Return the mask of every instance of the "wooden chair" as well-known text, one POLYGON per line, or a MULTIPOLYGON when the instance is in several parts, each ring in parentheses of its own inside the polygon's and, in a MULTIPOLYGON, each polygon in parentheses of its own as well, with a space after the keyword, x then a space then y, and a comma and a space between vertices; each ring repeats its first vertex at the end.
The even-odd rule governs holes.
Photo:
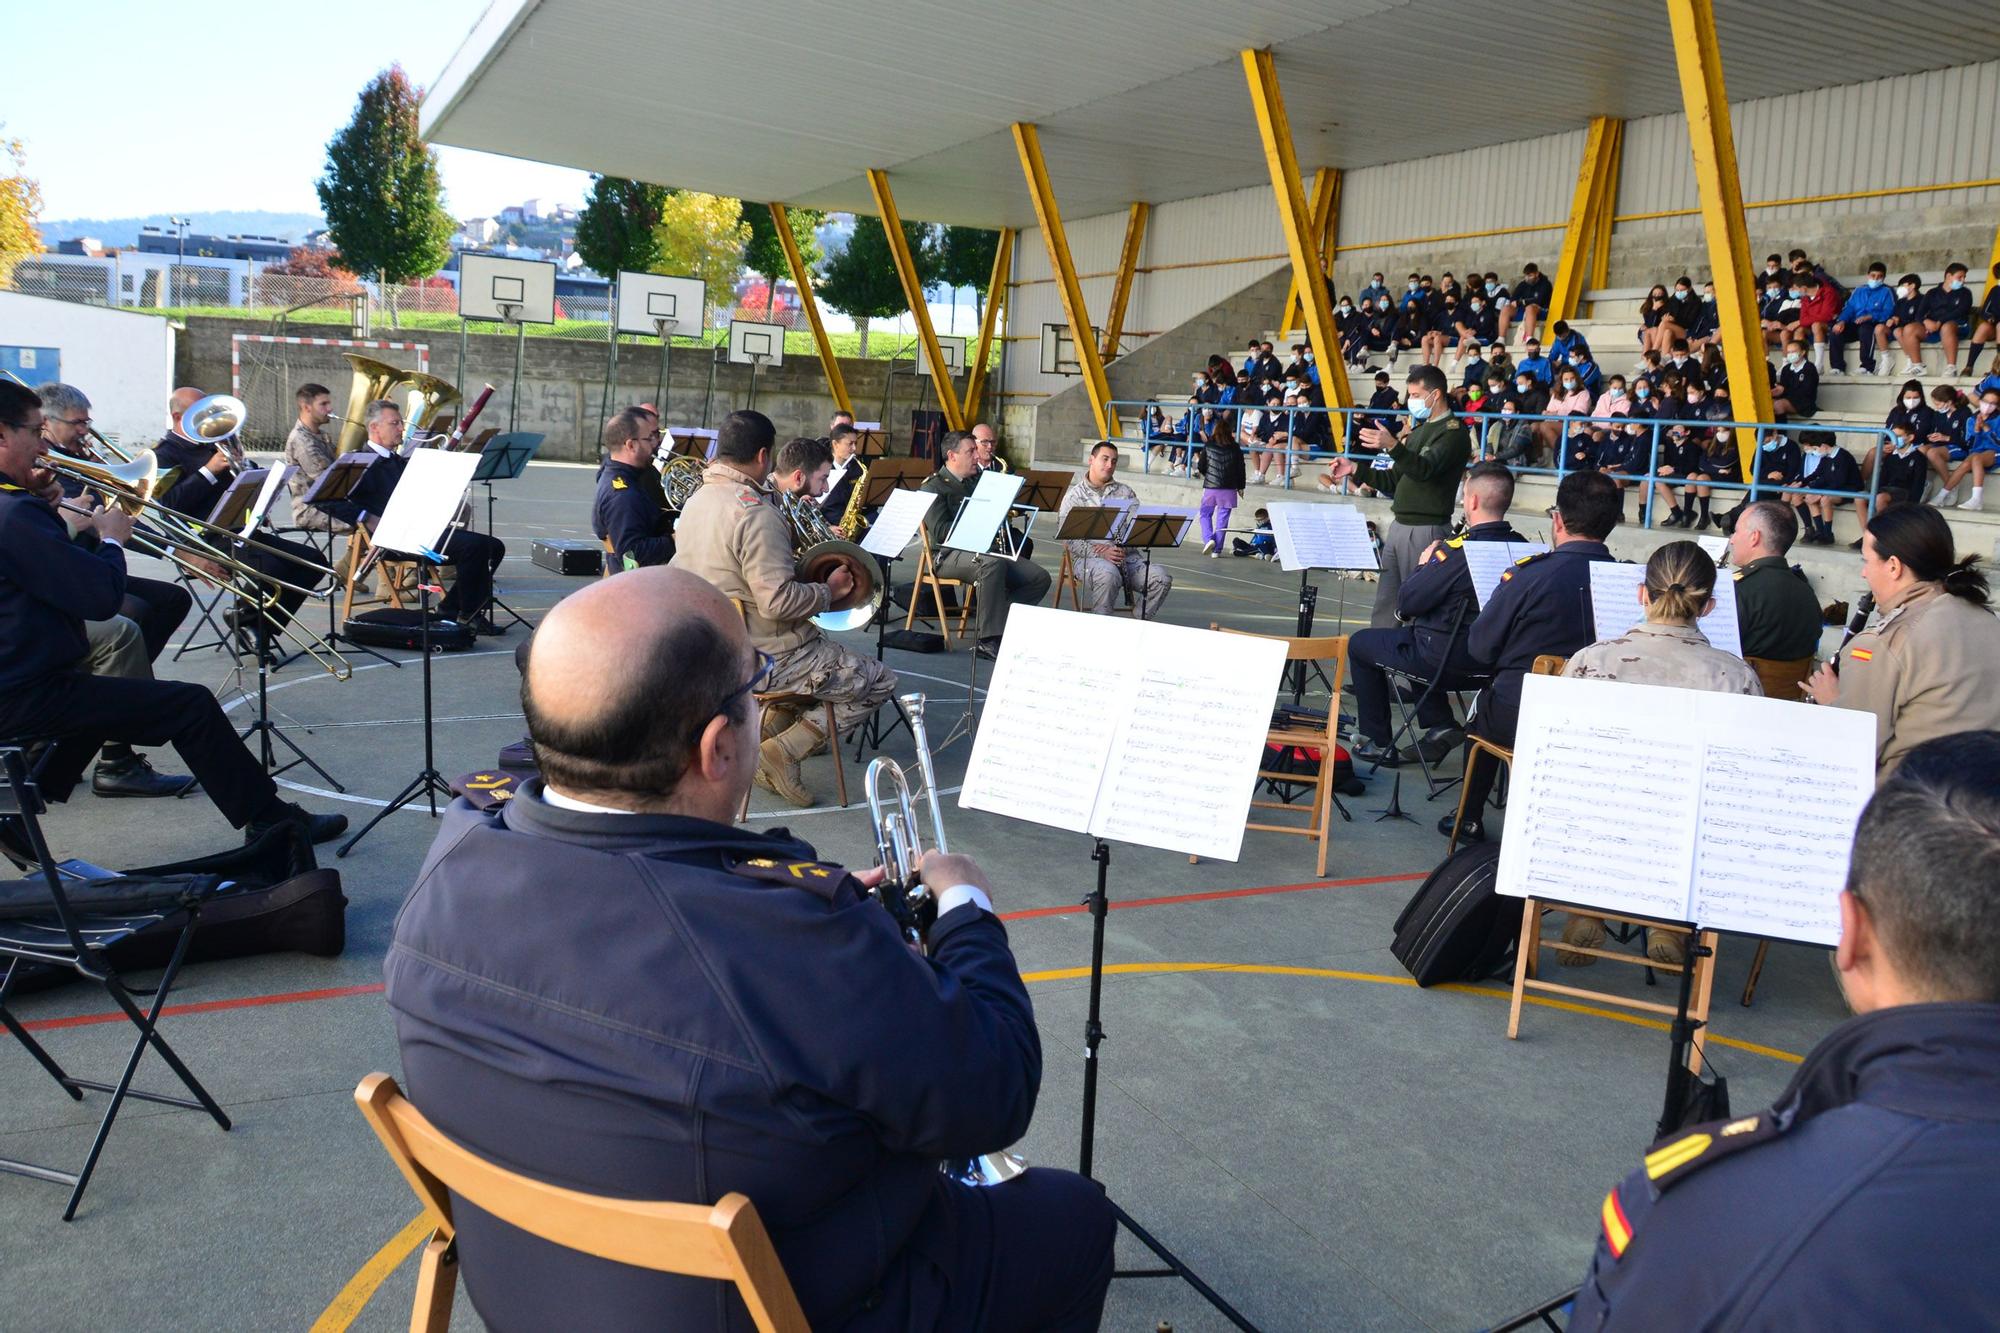
POLYGON ((403 609, 405 590, 414 586, 418 575, 418 562, 383 558, 375 563, 379 593, 363 595, 357 600, 357 583, 362 564, 374 544, 365 530, 357 529, 350 536, 343 568, 343 591, 341 618, 343 622, 351 617, 357 601, 364 606, 386 601, 392 608, 403 609))
MULTIPOLYGON (((1517 1039, 1525 991, 1533 990, 1674 1017, 1677 1006, 1623 995, 1541 980, 1536 976, 1539 950, 1548 949, 1598 958, 1679 976, 1690 964, 1659 963, 1644 955, 1595 947, 1568 944, 1542 937, 1542 917, 1551 909, 1608 923, 1633 924, 1655 931, 1686 937, 1696 933, 1685 925, 1609 914, 1604 912, 1528 898, 1524 900, 1522 928, 1517 951, 1507 1032, 1508 1039, 1517 1039)), ((1692 962, 1694 979, 1689 1015, 1699 1024, 1708 1017, 1717 953, 1717 934, 1700 931, 1699 943, 1706 951, 1692 962)), ((1690 1066, 1697 1073, 1702 1066, 1699 1045, 1691 1047, 1690 1066)))
MULTIPOLYGON (((1470 777, 1474 766, 1482 755, 1490 755, 1496 763, 1512 764, 1512 748, 1500 745, 1480 736, 1468 734, 1469 747, 1465 761, 1459 802, 1447 851, 1448 856, 1456 850, 1459 829, 1466 816, 1466 803, 1470 777)), ((1568 659, 1563 655, 1544 654, 1536 657, 1531 665, 1530 674, 1553 676, 1560 675, 1568 659)))
POLYGON ((1800 687, 1811 677, 1816 658, 1808 656, 1800 659, 1786 660, 1751 657, 1744 658, 1759 678, 1765 697, 1795 702, 1803 698, 1800 687))
MULTIPOLYGON (((836 772, 836 781, 840 804, 844 808, 849 801, 841 752, 841 741, 837 731, 834 705, 829 701, 806 694, 789 691, 755 691, 752 696, 761 708, 785 708, 802 715, 816 708, 823 710, 823 723, 836 772)), ((733 596, 729 599, 747 623, 747 612, 742 599, 733 596)), ((738 819, 748 816, 749 796, 747 792, 738 819)))
POLYGON ((360 1110, 437 1225, 422 1254, 411 1324, 412 1333, 446 1333, 454 1300, 458 1261, 452 1206, 453 1193, 519 1230, 588 1255, 649 1270, 732 1282, 762 1333, 807 1333, 808 1323, 752 1202, 740 1193, 728 1193, 712 1207, 602 1197, 539 1182, 489 1162, 442 1134, 406 1099, 391 1076, 373 1072, 354 1091, 360 1110))
MULTIPOLYGON (((1300 637, 1255 634, 1211 623, 1211 631, 1278 640, 1286 645, 1286 661, 1331 664, 1328 673, 1329 708, 1323 725, 1274 726, 1267 731, 1266 746, 1315 748, 1323 757, 1318 769, 1311 772, 1284 772, 1260 769, 1259 781, 1273 781, 1312 789, 1312 802, 1305 825, 1246 822, 1246 830, 1275 832, 1307 837, 1318 843, 1316 877, 1325 878, 1334 795, 1333 774, 1339 712, 1338 705, 1348 650, 1348 636, 1300 637)), ((1297 806, 1284 801, 1252 799, 1251 808, 1297 811, 1297 806)))
POLYGON ((609 537, 601 538, 601 545, 604 553, 600 578, 610 578, 614 572, 620 572, 621 562, 613 542, 609 537))
MULTIPOLYGON (((1055 594, 1051 604, 1058 607, 1067 587, 1073 611, 1081 612, 1080 597, 1081 581, 1067 543, 1063 543, 1063 552, 1055 587, 1055 594)), ((1123 588, 1123 606, 1115 609, 1111 614, 1137 615, 1138 605, 1133 591, 1128 585, 1123 588)))
POLYGON ((961 636, 965 635, 975 603, 977 584, 971 580, 938 575, 927 531, 920 527, 921 555, 909 597, 904 629, 911 630, 918 619, 936 622, 948 649, 952 638, 951 618, 944 601, 943 590, 948 587, 955 590, 958 602, 957 629, 961 636), (928 590, 935 608, 935 615, 921 610, 923 596, 928 590))

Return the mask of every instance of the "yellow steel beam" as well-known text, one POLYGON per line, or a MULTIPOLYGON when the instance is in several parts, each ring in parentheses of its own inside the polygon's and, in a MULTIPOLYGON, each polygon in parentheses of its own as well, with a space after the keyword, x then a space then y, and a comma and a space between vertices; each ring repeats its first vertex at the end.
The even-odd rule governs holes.
POLYGON ((1592 247, 1598 233, 1598 210, 1605 197, 1604 183, 1608 172, 1615 120, 1599 115, 1591 120, 1575 185, 1554 282, 1549 316, 1551 320, 1575 318, 1592 247))
MULTIPOLYGON (((1321 167, 1315 172, 1311 198, 1313 226, 1324 270, 1330 276, 1333 242, 1336 233, 1342 175, 1339 169, 1321 167)), ((1281 336, 1293 328, 1300 310, 1296 275, 1290 281, 1277 329, 1281 336)))
POLYGON ((1048 179, 1037 127, 1029 122, 1015 122, 1011 129, 1070 330, 1100 437, 1109 438, 1118 433, 1118 420, 1110 405, 1111 394, 1071 256, 1058 206, 1048 179))
POLYGON ((1011 270, 1015 230, 1003 227, 1000 231, 989 282, 976 350, 969 369, 964 396, 964 406, 969 420, 977 420, 1000 309, 1005 304, 1011 270))
POLYGON ((1597 210, 1596 234, 1592 245, 1589 285, 1591 289, 1602 289, 1607 283, 1611 234, 1615 215, 1622 159, 1623 120, 1613 120, 1608 160, 1599 185, 1603 194, 1597 210))
POLYGON ((1304 313, 1309 340, 1315 351, 1324 402, 1329 407, 1352 408, 1353 400, 1335 327, 1318 246, 1299 173, 1292 136, 1279 87, 1274 58, 1269 50, 1244 50, 1241 57, 1293 270, 1293 278, 1304 313))
POLYGON ((964 414, 930 318, 925 293, 895 205, 886 173, 878 169, 868 169, 867 176, 891 248, 899 278, 910 310, 948 428, 955 431, 966 429, 964 414))
POLYGON ((1119 355, 1119 347, 1139 254, 1150 212, 1150 206, 1142 201, 1131 204, 1112 296, 1103 327, 1102 356, 1107 361, 1119 355))
POLYGON ((784 205, 775 202, 768 204, 802 305, 808 318, 824 373, 838 408, 851 416, 853 410, 836 357, 824 326, 806 267, 797 248, 784 205))
MULTIPOLYGON (((1666 0, 1686 115, 1712 279, 1716 287, 1719 336, 1723 348, 1733 418, 1744 421, 1770 422, 1772 402, 1756 303, 1746 283, 1757 268, 1749 244, 1712 0, 1666 0)), ((1738 431, 1739 452, 1745 481, 1754 477, 1756 445, 1752 432, 1738 431)))

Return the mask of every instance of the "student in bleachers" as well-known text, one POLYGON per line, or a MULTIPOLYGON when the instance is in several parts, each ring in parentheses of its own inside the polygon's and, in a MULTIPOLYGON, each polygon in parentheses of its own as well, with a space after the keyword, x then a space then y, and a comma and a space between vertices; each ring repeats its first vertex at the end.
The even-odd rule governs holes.
POLYGON ((1482 287, 1472 292, 1462 305, 1457 324, 1459 339, 1459 355, 1457 364, 1498 339, 1498 314, 1482 287))
POLYGON ((1350 298, 1342 297, 1336 307, 1336 321, 1339 327, 1343 361, 1350 366, 1357 366, 1364 363, 1368 319, 1373 313, 1373 299, 1364 297, 1358 309, 1350 298))
POLYGON ((1394 365, 1401 351, 1418 351, 1429 330, 1429 317, 1422 299, 1411 299, 1406 297, 1398 309, 1390 352, 1390 365, 1394 365))
POLYGON ((1701 313, 1701 301, 1694 291, 1692 280, 1688 275, 1683 274, 1675 279, 1673 292, 1668 301, 1666 323, 1672 330, 1669 340, 1690 338, 1701 313))
POLYGON ((1930 466, 1939 488, 1931 498, 1942 507, 1950 507, 1948 482, 1952 448, 1961 442, 1962 425, 1972 414, 1962 395, 1949 385, 1938 385, 1931 391, 1926 416, 1919 425, 1915 438, 1918 450, 1930 466))
MULTIPOLYGON (((1977 360, 1986 343, 1996 341, 1996 335, 2000 335, 2000 263, 1992 267, 1991 281, 1978 312, 1978 321, 1972 336, 1965 363, 1965 373, 1968 377, 1977 373, 1977 360)), ((2000 352, 1989 368, 2000 376, 2000 352)))
POLYGON ((1513 378, 1516 366, 1505 344, 1501 342, 1495 342, 1485 350, 1488 378, 1498 375, 1502 381, 1503 388, 1513 378))
POLYGON ((1244 359, 1238 368, 1244 375, 1253 375, 1261 352, 1261 341, 1253 336, 1247 343, 1244 359))
POLYGON ((1641 302, 1638 340, 1642 352, 1663 352, 1667 345, 1669 318, 1669 292, 1663 284, 1655 283, 1641 302))
POLYGON ((1769 346, 1779 346, 1789 335, 1789 331, 1796 322, 1797 300, 1789 295, 1785 279, 1781 276, 1767 276, 1763 283, 1763 295, 1759 303, 1759 321, 1765 344, 1769 346))
POLYGON ((1250 372, 1251 382, 1280 380, 1284 371, 1275 353, 1274 346, 1268 339, 1259 343, 1256 357, 1250 372))
POLYGON ((1687 336, 1691 349, 1698 354, 1704 354, 1716 345, 1719 334, 1719 318, 1713 280, 1703 282, 1699 300, 1699 305, 1687 330, 1687 336))
POLYGON ((1580 333, 1574 332, 1566 321, 1558 320, 1551 327, 1553 338, 1548 350, 1550 362, 1558 367, 1566 361, 1577 351, 1581 350, 1587 359, 1590 355, 1590 350, 1587 342, 1580 333))
MULTIPOLYGON (((1756 481, 1767 486, 1796 486, 1802 470, 1802 452, 1799 445, 1782 432, 1767 432, 1759 446, 1755 461, 1756 481)), ((1798 497, 1786 493, 1772 494, 1767 493, 1758 498, 1780 499, 1797 509, 1798 497)))
POLYGON ((1460 359, 1454 362, 1454 370, 1463 362, 1464 368, 1457 395, 1461 400, 1475 385, 1484 386, 1489 368, 1484 349, 1461 338, 1460 359))
POLYGON ((2000 461, 2000 386, 1982 392, 1976 408, 1967 415, 1960 425, 1960 442, 1951 448, 1950 457, 1955 466, 1945 484, 1945 491, 1939 500, 1940 507, 1948 507, 1958 484, 1969 474, 1973 483, 1968 497, 1960 507, 1971 510, 1983 509, 1983 482, 1985 474, 2000 461))
POLYGON ((1664 366, 1664 352, 1654 349, 1650 349, 1642 353, 1635 372, 1638 376, 1644 378, 1654 389, 1653 397, 1657 398, 1664 366))
POLYGON ((1503 419, 1495 455, 1499 461, 1512 461, 1529 455, 1537 440, 1538 428, 1546 423, 1522 420, 1518 418, 1540 416, 1549 405, 1549 391, 1528 368, 1525 360, 1516 369, 1513 384, 1498 407, 1503 419))
POLYGON ((1849 294, 1829 330, 1830 369, 1836 373, 1846 374, 1845 349, 1848 342, 1855 342, 1859 346, 1862 374, 1888 374, 1886 358, 1879 372, 1876 359, 1878 352, 1886 357, 1890 346, 1886 322, 1895 310, 1895 293, 1886 284, 1887 266, 1880 260, 1870 264, 1864 284, 1849 294))
POLYGON ((1773 411, 1777 421, 1784 422, 1794 416, 1811 417, 1818 411, 1817 396, 1820 375, 1817 369, 1806 357, 1806 342, 1796 338, 1786 343, 1783 367, 1778 372, 1777 391, 1773 399, 1773 411))
MULTIPOLYGON (((1303 409, 1317 409, 1325 407, 1317 386, 1307 384, 1301 386, 1295 397, 1288 396, 1288 402, 1299 409, 1291 413, 1288 431, 1294 449, 1315 455, 1333 451, 1332 417, 1324 411, 1303 409)), ((1292 461, 1294 472, 1302 459, 1295 455, 1292 461)))
POLYGON ((1441 365, 1445 351, 1458 341, 1459 297, 1455 294, 1445 294, 1432 314, 1422 338, 1423 365, 1441 365))
MULTIPOLYGON (((1874 466, 1877 475, 1874 511, 1877 515, 1894 506, 1921 504, 1931 471, 1928 461, 1918 450, 1914 427, 1906 422, 1893 422, 1890 427, 1890 443, 1875 457, 1874 466)), ((1863 542, 1859 539, 1849 544, 1851 549, 1862 550, 1863 542)))
POLYGON ((1586 344, 1579 338, 1568 350, 1565 357, 1566 367, 1559 362, 1558 370, 1566 368, 1576 373, 1584 390, 1594 395, 1602 391, 1604 380, 1603 373, 1586 344))
POLYGON ((1510 327, 1516 322, 1520 324, 1524 340, 1533 341, 1541 320, 1546 316, 1552 297, 1552 284, 1533 262, 1523 266, 1522 280, 1514 286, 1510 301, 1501 309, 1498 324, 1498 337, 1501 342, 1507 342, 1510 327))
POLYGON ((1391 299, 1392 295, 1385 283, 1383 273, 1377 272, 1371 275, 1369 285, 1361 290, 1357 295, 1359 299, 1367 301, 1376 306, 1391 299))
MULTIPOLYGON (((1715 426, 1703 441, 1700 467, 1693 479, 1698 483, 1694 488, 1698 510, 1693 526, 1698 531, 1711 523, 1720 529, 1726 526, 1722 515, 1711 513, 1711 505, 1716 496, 1715 488, 1703 483, 1716 482, 1738 482, 1741 477, 1741 463, 1733 428, 1725 426, 1715 426)), ((1733 490, 1722 490, 1719 495, 1726 504, 1740 501, 1743 493, 1733 490)))
POLYGON ((1728 380, 1726 363, 1720 346, 1712 341, 1691 364, 1693 371, 1692 379, 1701 382, 1712 395, 1726 400, 1728 396, 1728 380))
POLYGON ((1767 284, 1775 276, 1782 284, 1787 278, 1783 257, 1777 254, 1772 254, 1767 256, 1764 266, 1763 274, 1758 278, 1759 284, 1767 284))
POLYGON ((1268 478, 1263 474, 1269 465, 1269 456, 1263 448, 1270 435, 1269 419, 1272 413, 1267 410, 1261 397, 1254 396, 1243 400, 1252 404, 1237 418, 1237 444, 1246 454, 1249 470, 1248 485, 1267 484, 1268 478))
MULTIPOLYGON (((1806 454, 1802 483, 1818 490, 1856 491, 1864 488, 1861 471, 1853 455, 1840 446, 1834 433, 1826 431, 1802 432, 1801 442, 1806 454)), ((1844 501, 1832 496, 1804 496, 1797 512, 1802 531, 1800 539, 1804 544, 1834 545, 1832 521, 1837 508, 1844 501)), ((1866 500, 1854 500, 1863 525, 1866 521, 1866 500)))
POLYGON ((1712 382, 1701 359, 1695 356, 1686 338, 1678 337, 1671 341, 1663 367, 1668 370, 1678 371, 1686 382, 1699 380, 1706 384, 1712 382))
MULTIPOLYGON (((1691 427, 1684 421, 1662 430, 1655 474, 1664 479, 1656 484, 1665 497, 1667 512, 1659 527, 1690 528, 1696 526, 1697 500, 1692 480, 1702 473, 1704 431, 1691 427)), ((1649 484, 1641 504, 1654 505, 1653 484, 1649 484)))
POLYGON ((1560 368, 1554 387, 1544 411, 1551 417, 1573 418, 1574 420, 1538 422, 1533 430, 1538 456, 1553 456, 1558 449, 1565 447, 1567 440, 1581 431, 1583 421, 1589 417, 1594 397, 1583 384, 1576 367, 1564 363, 1560 368))
POLYGON ((1371 355, 1363 360, 1364 366, 1376 354, 1387 353, 1393 361, 1398 318, 1393 302, 1389 297, 1385 296, 1378 300, 1375 312, 1367 321, 1365 327, 1366 348, 1371 355))
POLYGON ((1923 374, 1921 345, 1941 340, 1944 361, 1943 372, 1947 377, 1957 376, 1957 357, 1960 341, 1967 333, 1972 310, 1972 297, 1965 284, 1967 267, 1960 262, 1947 267, 1942 282, 1922 297, 1916 311, 1916 318, 1899 325, 1896 335, 1907 359, 1903 374, 1923 374))
MULTIPOLYGON (((1309 378, 1309 367, 1307 355, 1307 345, 1303 342, 1291 344, 1291 359, 1286 362, 1282 374, 1284 379, 1288 382, 1295 380, 1303 381, 1309 378)), ((1337 307, 1336 314, 1336 333, 1338 334, 1341 322, 1337 307)))
POLYGON ((1828 340, 1831 328, 1841 308, 1841 294, 1834 286, 1808 273, 1799 281, 1803 294, 1798 313, 1798 330, 1795 337, 1810 347, 1813 361, 1822 369, 1826 365, 1828 340))
POLYGON ((1516 366, 1516 374, 1528 374, 1543 386, 1553 385, 1555 367, 1553 361, 1542 354, 1540 341, 1531 335, 1524 340, 1524 354, 1516 366))

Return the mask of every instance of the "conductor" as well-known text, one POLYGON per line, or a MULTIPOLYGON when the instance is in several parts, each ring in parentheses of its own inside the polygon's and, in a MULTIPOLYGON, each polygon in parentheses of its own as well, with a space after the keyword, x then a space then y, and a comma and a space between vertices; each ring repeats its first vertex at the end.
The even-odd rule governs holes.
MULTIPOLYGON (((733 825, 758 761, 757 690, 770 667, 725 596, 685 570, 644 568, 590 585, 552 608, 533 638, 521 696, 542 777, 490 812, 455 802, 400 917, 384 969, 411 1100, 445 1133, 475 1151, 556 1186, 630 1198, 710 1204, 737 1190, 755 1203, 811 1327, 849 1330, 1096 1329, 1112 1264, 1113 1212, 1093 1181, 1038 1165, 1000 1186, 966 1187, 940 1173, 940 1159, 999 1150, 1026 1131, 1037 1099, 1042 1057, 1033 1011, 982 869, 968 857, 929 854, 921 870, 939 900, 926 958, 904 945, 889 914, 864 894, 878 872, 849 873, 782 831, 756 832, 733 825), (621 689, 599 689, 604 661, 629 664, 621 689)), ((740 1300, 729 1286, 608 1263, 540 1241, 463 1203, 457 1215, 460 1266, 471 1301, 492 1327, 732 1329, 749 1326, 740 1300)))

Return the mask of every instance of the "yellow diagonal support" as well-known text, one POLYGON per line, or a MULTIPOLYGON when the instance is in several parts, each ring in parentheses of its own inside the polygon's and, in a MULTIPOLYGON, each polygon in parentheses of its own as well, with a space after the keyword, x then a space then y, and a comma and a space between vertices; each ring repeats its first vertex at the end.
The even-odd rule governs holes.
POLYGON ((921 342, 937 395, 949 429, 957 431, 966 429, 964 414, 930 318, 925 294, 893 198, 886 172, 870 168, 867 176, 892 252, 900 281, 921 342))
POLYGON ((1008 278, 1011 273, 1015 230, 1003 227, 999 234, 976 350, 970 366, 964 396, 964 407, 969 419, 975 419, 979 411, 1000 310, 1006 302, 1008 278))
POLYGON ((1130 209, 1110 306, 1103 327, 1102 355, 1107 361, 1119 355, 1119 346, 1139 255, 1150 211, 1149 205, 1143 202, 1135 202, 1130 209))
POLYGON ((1616 210, 1622 159, 1623 120, 1613 120, 1608 163, 1601 182, 1603 197, 1597 210, 1596 236, 1592 245, 1589 286, 1587 290, 1604 288, 1607 282, 1611 235, 1616 210))
POLYGON ((1599 228, 1599 217, 1609 192, 1605 188, 1609 174, 1617 122, 1601 115, 1591 120, 1578 173, 1553 286, 1549 319, 1574 319, 1599 228))
POLYGON ((1244 50, 1241 56, 1292 265, 1293 277, 1320 372, 1323 397, 1327 407, 1351 408, 1353 400, 1336 332, 1317 243, 1296 160, 1294 145, 1280 90, 1272 54, 1267 50, 1244 50))
MULTIPOLYGON (((1321 256, 1323 271, 1330 276, 1337 228, 1342 175, 1339 169, 1322 167, 1315 172, 1311 202, 1314 231, 1321 256)), ((1296 276, 1290 281, 1277 330, 1282 335, 1295 327, 1300 309, 1296 276)))
MULTIPOLYGON (((1685 109, 1712 279, 1716 286, 1719 330, 1727 372, 1732 416, 1739 421, 1771 421, 1771 396, 1756 306, 1747 287, 1747 276, 1757 271, 1748 240, 1712 0, 1666 0, 1685 109)), ((1739 452, 1746 481, 1754 475, 1756 444, 1751 431, 1738 431, 1739 452)))
POLYGON ((1075 347, 1100 437, 1109 439, 1118 433, 1118 420, 1110 405, 1111 396, 1102 360, 1079 285, 1058 206, 1049 182, 1036 125, 1019 121, 1012 126, 1012 132, 1075 347))
POLYGON ((797 248, 784 205, 774 202, 769 206, 802 306, 807 315, 830 391, 839 409, 852 416, 852 407, 837 360, 824 326, 808 273, 797 248))

